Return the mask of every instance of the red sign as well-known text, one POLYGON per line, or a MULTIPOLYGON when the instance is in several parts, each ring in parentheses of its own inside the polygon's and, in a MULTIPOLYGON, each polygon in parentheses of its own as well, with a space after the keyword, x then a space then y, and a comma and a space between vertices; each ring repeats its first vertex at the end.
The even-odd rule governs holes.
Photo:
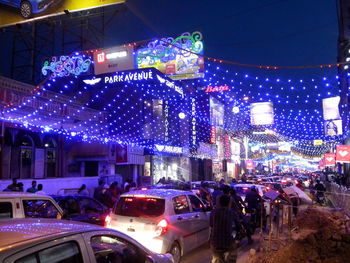
POLYGON ((335 154, 333 153, 326 153, 324 156, 324 166, 334 166, 336 164, 335 159, 335 154))
POLYGON ((225 91, 229 90, 229 87, 225 85, 226 86, 219 86, 211 87, 213 86, 208 86, 205 91, 206 93, 213 92, 221 91, 225 91))
POLYGON ((337 145, 336 150, 336 162, 350 163, 350 145, 337 145))
POLYGON ((253 169, 254 168, 254 164, 253 160, 246 160, 246 169, 253 169))
POLYGON ((215 126, 211 126, 211 130, 210 143, 212 144, 216 144, 216 128, 215 126))
POLYGON ((224 154, 225 158, 230 159, 231 159, 231 150, 230 137, 228 136, 224 136, 224 150, 225 148, 224 152, 225 150, 224 154))
POLYGON ((324 164, 324 159, 321 159, 319 162, 319 168, 322 170, 323 169, 325 165, 324 164))
POLYGON ((116 147, 116 163, 126 163, 128 162, 127 149, 127 145, 121 145, 117 144, 116 147))

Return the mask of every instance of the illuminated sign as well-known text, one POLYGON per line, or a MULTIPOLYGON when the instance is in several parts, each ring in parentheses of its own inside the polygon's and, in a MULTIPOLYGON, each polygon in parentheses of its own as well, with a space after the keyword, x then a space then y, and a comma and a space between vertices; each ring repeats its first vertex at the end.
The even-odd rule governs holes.
POLYGON ((124 71, 128 70, 135 69, 133 51, 133 46, 117 46, 112 48, 97 50, 99 51, 94 52, 94 71, 95 75, 120 71, 124 71))
POLYGON ((196 100, 195 98, 191 98, 191 143, 193 148, 195 148, 197 144, 197 133, 196 128, 197 124, 196 115, 197 111, 196 110, 196 100))
POLYGON ((318 146, 323 144, 323 140, 313 140, 313 144, 314 146, 318 146))
POLYGON ((51 61, 45 61, 42 69, 42 73, 45 77, 50 71, 52 77, 64 77, 72 75, 76 75, 76 76, 89 71, 90 66, 92 63, 91 59, 85 55, 81 55, 77 53, 70 56, 51 57, 51 61))
POLYGON ((184 33, 180 36, 176 38, 164 38, 150 42, 146 46, 140 47, 136 49, 136 62, 137 68, 147 68, 152 67, 157 69, 171 78, 174 79, 180 79, 199 78, 204 76, 204 59, 201 55, 203 54, 203 49, 202 34, 198 31, 193 33, 184 33))
POLYGON ((160 145, 156 144, 155 147, 155 149, 159 152, 164 152, 171 153, 182 154, 183 150, 182 147, 171 146, 165 145, 160 145))
POLYGON ((322 100, 323 108, 323 114, 324 120, 329 120, 340 119, 340 115, 338 106, 340 101, 340 97, 338 96, 334 97, 327 98, 322 100))
POLYGON ((184 93, 182 88, 174 84, 173 82, 166 79, 158 75, 157 76, 158 80, 162 83, 163 83, 167 86, 173 89, 177 92, 181 94, 182 96, 183 97, 184 97, 184 93))
POLYGON ((274 114, 273 103, 271 102, 263 102, 259 103, 252 103, 250 109, 250 113, 251 125, 272 125, 274 122, 274 114))
POLYGON ((206 93, 213 92, 221 91, 225 91, 229 90, 229 87, 225 85, 223 86, 219 86, 211 87, 213 86, 208 86, 205 91, 206 93))
POLYGON ((100 82, 101 80, 101 78, 92 78, 94 79, 89 79, 83 80, 83 82, 89 85, 94 85, 100 82))
POLYGON ((10 1, 1 1, 2 6, 0 9, 0 26, 6 26, 23 22, 27 22, 36 20, 39 18, 46 18, 67 13, 88 9, 95 8, 101 6, 111 5, 125 2, 122 0, 88 0, 84 1, 72 0, 52 0, 48 1, 30 0, 25 1, 15 0, 10 1))
POLYGON ((210 142, 211 144, 215 144, 216 142, 216 128, 215 126, 211 126, 211 131, 210 142))
POLYGON ((153 79, 153 72, 151 71, 144 71, 140 72, 132 72, 123 74, 119 74, 112 76, 105 76, 104 81, 104 83, 108 83, 109 84, 121 82, 132 81, 139 81, 153 79))

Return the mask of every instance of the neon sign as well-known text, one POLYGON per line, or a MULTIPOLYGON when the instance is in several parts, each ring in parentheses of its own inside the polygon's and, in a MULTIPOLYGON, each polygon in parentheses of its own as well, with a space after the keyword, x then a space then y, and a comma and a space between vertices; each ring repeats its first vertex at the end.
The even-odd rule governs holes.
POLYGON ((153 75, 152 71, 146 71, 148 72, 142 71, 144 72, 136 73, 119 74, 112 76, 106 76, 104 79, 104 83, 106 83, 110 84, 118 82, 135 81, 139 81, 144 80, 153 79, 153 75))
POLYGON ((229 90, 229 87, 225 85, 223 86, 219 86, 211 87, 213 86, 208 86, 205 91, 206 93, 213 92, 221 91, 225 91, 229 90))
POLYGON ((49 71, 52 71, 51 76, 55 78, 56 77, 63 77, 71 75, 80 75, 80 74, 88 71, 92 62, 93 61, 89 58, 85 58, 85 54, 84 56, 75 54, 76 55, 68 56, 52 57, 51 62, 47 61, 44 62, 44 66, 42 68, 42 74, 45 76, 49 74, 49 71))

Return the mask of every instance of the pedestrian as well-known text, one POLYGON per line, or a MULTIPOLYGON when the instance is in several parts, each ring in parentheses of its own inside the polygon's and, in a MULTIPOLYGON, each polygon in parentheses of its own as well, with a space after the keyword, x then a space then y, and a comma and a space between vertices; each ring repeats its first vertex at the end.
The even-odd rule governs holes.
POLYGON ((232 189, 237 183, 237 182, 236 178, 232 178, 232 180, 230 186, 232 189))
POLYGON ((213 210, 210 215, 210 245, 212 253, 212 263, 236 262, 237 256, 237 246, 233 234, 235 231, 238 224, 238 219, 236 215, 233 210, 229 209, 230 197, 227 195, 221 195, 219 199, 220 207, 213 210), (227 253, 227 257, 225 259, 225 253, 227 253))
POLYGON ((199 191, 199 195, 202 200, 207 206, 212 207, 212 197, 210 192, 208 188, 208 183, 203 181, 202 180, 201 185, 199 191))
POLYGON ((219 189, 218 185, 214 185, 214 190, 212 194, 212 200, 214 209, 215 208, 217 203, 218 197, 222 195, 223 193, 224 192, 220 189, 219 189))
POLYGON ((18 183, 17 184, 16 190, 17 189, 16 191, 20 192, 24 192, 24 186, 22 182, 20 182, 18 183))
POLYGON ((87 188, 85 184, 82 184, 77 193, 79 195, 85 196, 89 196, 89 190, 88 192, 87 188))
POLYGON ((37 181, 33 180, 31 184, 32 186, 26 190, 28 191, 26 192, 32 193, 36 193, 38 191, 37 186, 37 181))
POLYGON ((119 196, 120 193, 118 193, 117 188, 118 182, 113 182, 105 192, 104 191, 103 198, 103 202, 107 207, 112 208, 117 200, 118 200, 119 196))
POLYGON ((17 183, 17 178, 12 178, 12 184, 8 185, 6 189, 6 191, 17 191, 17 185, 18 181, 17 183))
POLYGON ((99 180, 98 182, 98 186, 94 189, 94 193, 93 197, 97 200, 103 203, 103 200, 104 184, 103 180, 99 180))
POLYGON ((131 180, 130 179, 126 179, 126 180, 123 187, 124 191, 124 192, 128 192, 130 188, 131 180))
POLYGON ((296 192, 292 194, 289 197, 291 202, 293 214, 296 218, 297 217, 298 211, 298 207, 300 203, 300 199, 298 194, 296 192))
POLYGON ((38 184, 38 192, 37 190, 36 194, 45 194, 43 195, 47 194, 43 191, 43 185, 42 184, 38 184))

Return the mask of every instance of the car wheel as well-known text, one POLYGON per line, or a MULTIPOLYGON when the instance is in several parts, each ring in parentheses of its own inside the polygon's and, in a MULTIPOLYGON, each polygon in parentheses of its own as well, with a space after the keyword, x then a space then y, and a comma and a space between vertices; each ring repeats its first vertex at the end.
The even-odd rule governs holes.
POLYGON ((172 246, 170 250, 170 254, 172 254, 174 261, 174 263, 179 263, 181 258, 181 248, 179 244, 177 243, 179 242, 175 242, 172 246))
POLYGON ((32 17, 33 13, 32 12, 32 7, 30 3, 31 2, 26 1, 22 1, 20 8, 20 12, 23 17, 27 19, 28 18, 32 17))

